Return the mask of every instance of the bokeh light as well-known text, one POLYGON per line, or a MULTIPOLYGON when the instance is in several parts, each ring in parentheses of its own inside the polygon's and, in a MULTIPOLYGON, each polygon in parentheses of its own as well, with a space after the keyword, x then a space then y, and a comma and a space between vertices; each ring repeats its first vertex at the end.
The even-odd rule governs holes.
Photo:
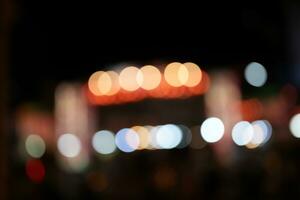
POLYGON ((184 65, 186 69, 188 72, 188 78, 186 82, 185 81, 184 85, 189 87, 193 87, 199 84, 202 78, 202 72, 198 65, 194 64, 196 63, 186 62, 188 63, 184 63, 184 65))
POLYGON ((246 66, 244 74, 245 76, 246 81, 251 85, 256 87, 260 87, 264 85, 267 80, 267 72, 264 66, 256 62, 251 62, 246 66))
POLYGON ((300 113, 299 113, 295 115, 291 118, 289 125, 289 128, 293 136, 297 138, 300 138, 300 113))
POLYGON ((165 70, 164 71, 164 77, 167 83, 172 86, 175 87, 179 87, 183 85, 188 79, 188 72, 185 66, 182 64, 178 62, 173 62, 166 66, 165 70))
POLYGON ((270 123, 266 120, 257 120, 251 123, 253 128, 253 136, 250 142, 247 144, 245 145, 249 148, 255 148, 264 144, 270 139, 272 132, 272 128, 270 123))
POLYGON ((263 128, 258 124, 252 123, 253 129, 254 133, 253 131, 253 136, 249 143, 245 145, 247 146, 245 147, 251 148, 255 148, 259 146, 264 140, 265 134, 263 128))
POLYGON ((248 144, 251 140, 253 136, 254 132, 254 131, 252 126, 253 125, 246 121, 239 121, 241 122, 236 123, 232 130, 232 138, 235 144, 239 145, 237 146, 242 146, 248 144))
POLYGON ((131 128, 133 130, 138 134, 139 138, 139 144, 138 149, 145 149, 149 147, 151 138, 150 136, 150 132, 149 131, 146 127, 140 126, 135 126, 131 128))
POLYGON ((101 95, 106 95, 111 89, 112 85, 112 81, 108 73, 106 72, 104 72, 100 74, 97 81, 97 85, 99 92, 100 90, 101 95))
POLYGON ((215 117, 212 117, 207 119, 202 123, 201 128, 201 135, 205 141, 209 143, 213 143, 218 141, 223 137, 225 128, 223 123, 220 119, 215 117))
POLYGON ((150 65, 146 65, 140 69, 137 75, 137 81, 140 87, 146 90, 152 90, 158 87, 161 81, 161 74, 159 70, 155 67, 150 65))
POLYGON ((95 133, 92 139, 92 145, 96 152, 100 153, 101 154, 110 154, 114 152, 116 148, 114 134, 110 131, 106 130, 102 130, 95 133))
POLYGON ((149 130, 150 134, 150 148, 153 149, 161 149, 161 147, 159 145, 157 141, 157 136, 158 130, 159 130, 161 126, 159 125, 157 126, 147 126, 145 127, 149 130))
POLYGON ((105 72, 102 71, 96 71, 98 72, 94 72, 90 77, 88 81, 88 85, 89 89, 93 94, 97 96, 101 95, 101 92, 99 91, 98 84, 98 80, 100 76, 105 72))
POLYGON ((28 160, 26 163, 26 173, 28 177, 31 181, 36 183, 40 183, 44 180, 45 176, 45 167, 43 163, 39 160, 33 159, 35 160, 28 160))
POLYGON ((160 127, 157 132, 156 137, 157 142, 160 147, 166 149, 170 149, 174 148, 181 142, 182 136, 182 132, 180 128, 175 125, 171 124, 167 124, 160 127))
POLYGON ((119 83, 121 88, 127 91, 134 91, 138 89, 140 87, 137 81, 137 75, 139 71, 139 69, 135 67, 131 66, 124 68, 121 72, 119 76, 119 83))
POLYGON ((124 128, 117 132, 116 136, 115 137, 115 142, 118 148, 122 151, 127 153, 135 151, 138 148, 139 144, 139 137, 137 133, 133 130, 128 128, 124 128))
POLYGON ((30 156, 34 158, 38 158, 42 157, 45 152, 46 148, 46 146, 44 140, 38 135, 29 135, 26 139, 25 143, 25 147, 27 152, 30 156))
POLYGON ((69 158, 75 157, 80 154, 81 148, 81 143, 78 137, 72 134, 68 133, 61 135, 58 139, 58 149, 61 154, 66 157, 71 157, 69 158))
POLYGON ((108 76, 109 75, 111 83, 111 85, 110 90, 105 94, 109 96, 114 95, 120 90, 119 80, 119 76, 116 72, 112 71, 107 71, 108 76))

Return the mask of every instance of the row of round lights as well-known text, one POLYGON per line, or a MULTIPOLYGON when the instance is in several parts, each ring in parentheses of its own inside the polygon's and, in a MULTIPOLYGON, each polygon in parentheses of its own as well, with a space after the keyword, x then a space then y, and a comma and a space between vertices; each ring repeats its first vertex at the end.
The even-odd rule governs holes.
MULTIPOLYGON (((120 130, 115 134, 108 130, 102 130, 95 133, 92 138, 92 145, 95 151, 101 154, 112 154, 117 148, 124 152, 132 152, 136 150, 149 149, 164 149, 183 148, 189 145, 192 141, 191 129, 183 125, 166 124, 168 125, 148 126, 134 126, 130 128, 125 128, 120 130)), ((239 146, 245 146, 249 148, 254 148, 262 145, 270 139, 272 131, 272 128, 269 122, 265 120, 258 120, 251 123, 246 121, 243 121, 236 123, 232 130, 232 136, 233 142, 239 146)), ((200 135, 203 142, 210 143, 215 143, 222 139, 225 132, 225 128, 221 119, 214 117, 210 117, 204 121, 196 133, 200 135)), ((62 135, 58 138, 57 146, 60 153, 66 157, 76 157, 80 152, 82 147, 80 139, 74 134, 67 133, 62 135)), ((37 135, 29 135, 25 142, 26 150, 31 157, 36 158, 40 158, 45 152, 46 147, 42 138, 37 135)))
POLYGON ((92 74, 88 81, 88 85, 90 90, 94 95, 98 96, 105 95, 110 96, 115 94, 121 89, 131 92, 141 88, 145 90, 152 90, 158 87, 163 79, 171 86, 176 87, 186 86, 189 87, 193 87, 200 83, 202 76, 202 72, 198 65, 193 63, 189 62, 183 64, 178 62, 173 62, 165 67, 163 75, 159 69, 154 66, 150 65, 143 66, 142 68, 138 68, 133 66, 125 67, 119 74, 114 71, 98 71, 92 74))
MULTIPOLYGON (((144 66, 140 69, 134 66, 125 67, 119 74, 114 71, 98 71, 92 74, 89 79, 88 83, 89 89, 94 95, 99 96, 104 96, 102 95, 110 96, 115 94, 121 89, 125 90, 130 92, 135 91, 141 88, 145 90, 153 90, 159 86, 162 80, 165 80, 170 86, 175 87, 187 86, 188 87, 193 87, 200 83, 202 76, 202 72, 198 65, 194 63, 190 62, 182 63, 177 62, 173 62, 166 66, 162 74, 156 66, 148 65, 144 66)), ((256 87, 260 87, 264 85, 267 79, 267 72, 264 66, 259 63, 255 62, 250 62, 246 67, 244 73, 246 81, 251 85, 256 87)))

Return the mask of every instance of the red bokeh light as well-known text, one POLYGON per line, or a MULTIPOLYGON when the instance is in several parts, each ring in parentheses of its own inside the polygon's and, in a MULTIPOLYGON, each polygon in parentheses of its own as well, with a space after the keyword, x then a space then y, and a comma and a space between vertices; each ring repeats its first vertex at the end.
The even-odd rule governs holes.
POLYGON ((44 165, 40 160, 34 159, 32 160, 28 160, 26 163, 26 173, 28 177, 31 181, 36 183, 40 183, 44 180, 45 174, 45 169, 44 165))

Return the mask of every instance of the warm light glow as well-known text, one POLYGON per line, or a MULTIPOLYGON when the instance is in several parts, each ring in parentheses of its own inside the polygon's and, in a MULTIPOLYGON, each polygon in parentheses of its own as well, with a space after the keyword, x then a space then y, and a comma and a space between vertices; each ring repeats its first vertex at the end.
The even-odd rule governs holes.
POLYGON ((161 74, 159 70, 155 67, 150 65, 146 65, 140 69, 137 75, 137 81, 140 87, 146 90, 152 90, 158 87, 161 81, 161 74))
POLYGON ((119 76, 116 72, 112 71, 108 71, 107 74, 109 75, 111 82, 111 86, 109 92, 105 95, 112 96, 110 95, 115 95, 120 89, 119 80, 119 76))
POLYGON ((134 91, 138 89, 139 87, 139 85, 137 81, 137 75, 139 71, 139 69, 135 67, 131 66, 129 67, 127 67, 122 70, 119 76, 119 81, 121 88, 122 88, 127 91, 134 91))
POLYGON ((93 94, 97 96, 101 95, 101 92, 99 91, 98 84, 98 80, 100 76, 105 72, 102 71, 98 71, 94 73, 90 76, 90 77, 88 81, 88 85, 89 89, 93 94))
POLYGON ((185 85, 188 81, 189 77, 189 73, 185 65, 181 64, 178 71, 178 78, 181 84, 181 85, 185 85))
POLYGON ((234 142, 235 143, 240 146, 242 146, 248 144, 251 140, 253 136, 254 132, 252 125, 249 122, 245 121, 240 121, 233 127, 232 134, 232 138, 234 142))
POLYGON ((223 137, 224 133, 224 125, 222 121, 218 118, 214 117, 212 117, 207 119, 202 123, 201 128, 201 134, 204 140, 209 143, 213 143, 218 141, 223 137))
POLYGON ((97 81, 97 85, 98 89, 102 95, 106 95, 110 90, 112 86, 112 81, 108 73, 107 72, 103 72, 105 73, 100 74, 97 81))
POLYGON ((251 85, 256 87, 260 87, 264 85, 267 79, 267 72, 264 66, 256 62, 252 62, 248 64, 245 69, 245 77, 247 82, 251 85))
POLYGON ((291 118, 289 125, 289 128, 293 136, 297 138, 300 138, 300 113, 295 115, 291 118))
POLYGON ((96 132, 92 139, 92 145, 95 150, 96 151, 101 154, 110 154, 114 152, 116 148, 114 134, 111 132, 107 130, 101 130, 103 131, 96 132))
POLYGON ((161 149, 162 147, 158 144, 157 137, 158 130, 162 127, 160 125, 158 126, 153 127, 151 126, 147 126, 146 129, 147 127, 150 132, 150 147, 153 149, 161 149))
POLYGON ((139 144, 139 137, 137 133, 133 130, 128 128, 124 128, 119 131, 118 132, 115 137, 115 142, 118 148, 122 151, 127 153, 132 152, 138 148, 139 144))
POLYGON ((181 86, 187 81, 188 77, 188 72, 186 68, 183 64, 177 62, 173 62, 173 63, 168 64, 164 71, 164 77, 167 83, 172 86, 175 87, 179 87, 181 86))
POLYGON ((188 73, 188 78, 186 82, 184 82, 184 85, 189 87, 193 87, 199 84, 202 78, 202 72, 198 65, 195 64, 190 62, 186 62, 188 63, 184 63, 184 65, 188 73))
POLYGON ((44 140, 38 135, 29 135, 26 140, 25 143, 25 147, 27 152, 30 156, 34 158, 38 158, 42 157, 45 152, 46 148, 46 146, 44 140))
POLYGON ((146 128, 142 126, 135 126, 131 128, 133 130, 138 134, 139 138, 139 144, 138 149, 145 149, 149 147, 151 138, 150 135, 149 130, 146 128))
MULTIPOLYGON (((146 65, 139 69, 133 66, 125 67, 119 74, 114 71, 98 71, 91 75, 88 83, 88 87, 90 92, 85 92, 91 104, 104 105, 119 104, 129 102, 139 101, 143 99, 152 97, 157 98, 173 99, 176 98, 187 98, 191 96, 199 95, 205 93, 208 89, 210 85, 210 79, 207 73, 201 70, 197 64, 191 62, 187 62, 183 64, 178 62, 173 62, 166 66, 162 74, 157 67, 150 65, 146 65)), ((86 87, 84 87, 85 91, 86 91, 86 87)))
POLYGON ((156 137, 157 142, 160 147, 166 149, 170 149, 174 148, 181 142, 182 136, 182 132, 180 128, 179 128, 175 125, 171 124, 167 124, 160 127, 157 132, 156 137))
POLYGON ((72 134, 67 133, 62 135, 58 138, 58 149, 61 154, 66 157, 75 157, 80 154, 81 148, 81 143, 78 137, 72 134))

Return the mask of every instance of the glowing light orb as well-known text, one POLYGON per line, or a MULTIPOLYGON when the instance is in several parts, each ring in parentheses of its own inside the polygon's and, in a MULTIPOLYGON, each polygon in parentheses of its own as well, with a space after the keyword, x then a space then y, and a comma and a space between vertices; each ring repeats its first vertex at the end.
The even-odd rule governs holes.
POLYGON ((196 63, 186 62, 188 63, 184 63, 184 67, 185 66, 188 73, 188 78, 184 84, 184 85, 189 87, 193 87, 199 84, 202 78, 202 72, 198 65, 194 64, 196 63))
POLYGON ((138 89, 140 87, 137 81, 137 75, 139 71, 139 69, 135 67, 131 66, 129 67, 127 67, 122 70, 119 76, 119 83, 121 88, 127 91, 134 91, 138 89))
POLYGON ((105 94, 109 96, 116 94, 120 89, 119 80, 119 76, 116 72, 112 71, 108 71, 107 74, 109 75, 111 83, 110 88, 110 90, 105 94))
POLYGON ((242 146, 248 144, 251 140, 253 136, 254 132, 252 125, 249 122, 245 121, 240 121, 233 127, 232 134, 232 138, 235 144, 239 145, 237 146, 242 146))
POLYGON ((158 87, 161 81, 161 74, 159 70, 155 67, 150 65, 146 65, 140 69, 137 75, 137 81, 140 87, 146 90, 152 90, 158 87))
POLYGON ((218 141, 223 137, 225 128, 223 123, 220 119, 215 117, 212 117, 207 119, 202 123, 200 133, 201 131, 201 135, 205 141, 209 143, 213 143, 218 141))
POLYGON ((132 152, 138 148, 139 144, 139 137, 137 133, 133 130, 128 128, 124 128, 117 132, 116 136, 115 137, 115 142, 118 148, 122 151, 127 153, 132 152))
POLYGON ((112 86, 112 81, 108 73, 107 72, 103 72, 103 73, 99 75, 97 82, 97 85, 98 89, 102 95, 106 95, 110 90, 112 86))
POLYGON ((168 65, 167 66, 164 71, 164 77, 167 83, 172 86, 175 87, 179 87, 183 85, 188 79, 188 72, 186 68, 183 64, 177 62, 173 62, 168 65))
POLYGON ((38 158, 42 157, 45 152, 46 148, 46 146, 44 140, 38 135, 29 135, 26 140, 25 143, 25 147, 27 152, 30 156, 34 158, 38 158))
POLYGON ((46 172, 44 164, 39 160, 28 160, 26 163, 26 173, 29 179, 33 182, 37 183, 41 183, 44 179, 46 172))
POLYGON ((245 76, 246 81, 251 85, 256 87, 260 87, 264 85, 267 80, 267 72, 264 66, 256 62, 251 62, 246 66, 244 74, 245 76))
POLYGON ((68 133, 61 135, 58 139, 58 149, 61 154, 66 157, 71 157, 69 158, 75 157, 80 154, 81 148, 81 143, 78 137, 75 135, 68 133))
POLYGON ((130 129, 132 129, 138 134, 139 138, 139 144, 138 149, 145 149, 149 147, 151 138, 150 135, 150 133, 148 129, 142 126, 135 126, 130 129))
POLYGON ((182 132, 180 128, 175 125, 171 124, 167 124, 160 127, 157 132, 156 137, 157 142, 160 147, 166 149, 170 149, 174 148, 181 142, 182 136, 182 132))
POLYGON ((297 138, 300 138, 300 113, 295 115, 291 118, 289 125, 289 128, 293 136, 297 138))
POLYGON ((270 139, 272 132, 272 128, 270 124, 267 120, 258 120, 251 123, 253 127, 253 136, 251 140, 248 144, 246 144, 247 147, 252 149, 263 145, 264 144, 270 139))
POLYGON ((91 92, 92 93, 97 96, 101 95, 101 92, 98 87, 98 80, 100 76, 105 72, 102 71, 98 71, 94 73, 90 76, 90 77, 88 81, 88 85, 89 89, 91 92))
POLYGON ((107 130, 101 130, 103 131, 96 132, 93 137, 92 140, 92 145, 96 152, 97 152, 101 154, 110 154, 114 152, 116 148, 114 134, 111 132, 107 130))

